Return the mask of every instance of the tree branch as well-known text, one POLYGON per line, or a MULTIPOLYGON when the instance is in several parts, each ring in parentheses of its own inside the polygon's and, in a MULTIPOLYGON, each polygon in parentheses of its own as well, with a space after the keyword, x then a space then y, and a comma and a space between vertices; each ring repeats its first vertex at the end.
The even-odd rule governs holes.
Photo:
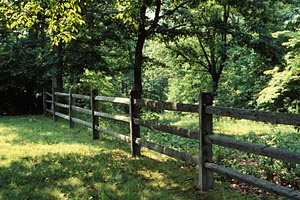
POLYGON ((213 70, 212 69, 210 60, 208 55, 203 44, 199 35, 200 34, 196 34, 198 41, 203 53, 204 53, 204 56, 208 64, 207 69, 209 71, 213 70))
POLYGON ((155 0, 156 9, 155 10, 155 16, 152 24, 150 28, 149 29, 150 32, 155 32, 156 27, 157 28, 159 20, 160 20, 160 16, 159 13, 160 15, 161 5, 161 0, 155 0))
POLYGON ((161 16, 160 17, 160 18, 164 18, 166 16, 172 15, 174 12, 181 8, 189 2, 187 1, 184 2, 175 7, 174 9, 170 10, 161 16))
POLYGON ((171 46, 166 44, 166 47, 174 52, 178 55, 179 55, 185 59, 189 64, 195 63, 200 64, 203 68, 207 70, 208 73, 210 69, 209 67, 206 63, 200 60, 195 61, 190 58, 187 55, 186 57, 186 53, 182 52, 179 50, 178 49, 180 48, 176 48, 176 49, 171 47, 171 46))

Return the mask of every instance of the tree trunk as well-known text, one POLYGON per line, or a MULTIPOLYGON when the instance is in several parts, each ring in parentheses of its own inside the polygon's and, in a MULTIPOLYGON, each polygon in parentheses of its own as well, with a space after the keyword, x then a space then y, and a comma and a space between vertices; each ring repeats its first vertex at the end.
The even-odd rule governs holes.
MULTIPOLYGON (((56 72, 52 79, 52 88, 54 88, 56 92, 63 92, 63 73, 62 67, 63 69, 63 63, 61 58, 62 48, 62 43, 58 43, 60 44, 58 45, 53 46, 53 51, 54 51, 57 62, 56 62, 54 67, 56 72)), ((57 96, 56 99, 56 101, 62 103, 66 103, 66 101, 64 98, 64 97, 57 96)), ((61 113, 67 113, 65 112, 67 111, 62 108, 57 108, 57 111, 61 113)))
POLYGON ((62 45, 61 43, 58 45, 53 46, 53 51, 57 60, 54 67, 56 72, 55 76, 52 79, 52 87, 57 89, 55 90, 61 92, 63 91, 63 80, 62 69, 63 65, 61 57, 62 49, 62 45))
POLYGON ((143 49, 147 35, 146 26, 145 28, 146 14, 146 9, 147 9, 146 5, 143 5, 141 8, 140 13, 141 23, 140 21, 138 32, 138 40, 136 45, 135 54, 134 73, 134 89, 136 92, 136 98, 141 98, 142 96, 142 74, 143 54, 143 49))

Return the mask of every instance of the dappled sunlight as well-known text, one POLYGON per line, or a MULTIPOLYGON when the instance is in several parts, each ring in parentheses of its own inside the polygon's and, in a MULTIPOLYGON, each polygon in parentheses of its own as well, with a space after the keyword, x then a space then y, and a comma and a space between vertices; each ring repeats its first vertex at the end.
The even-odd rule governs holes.
POLYGON ((258 122, 247 120, 241 119, 243 120, 237 120, 226 118, 218 118, 220 119, 215 119, 215 124, 214 129, 216 133, 232 134, 237 135, 241 135, 252 134, 257 135, 268 134, 277 131, 288 133, 292 133, 296 131, 295 130, 293 126, 281 125, 276 125, 262 122, 258 122))
POLYGON ((125 152, 121 150, 117 149, 113 150, 110 151, 112 156, 113 160, 119 160, 130 159, 131 155, 129 152, 125 152))
POLYGON ((82 144, 67 144, 62 143, 58 144, 51 144, 53 145, 45 144, 37 144, 15 145, 1 145, 0 148, 0 155, 4 155, 7 159, 0 160, 0 165, 2 166, 6 166, 10 164, 11 162, 22 158, 28 156, 41 156, 45 155, 49 153, 58 153, 62 154, 75 153, 80 153, 86 155, 94 155, 95 153, 99 153, 103 151, 102 149, 82 144))
POLYGON ((202 199, 217 199, 225 195, 220 185, 215 188, 215 193, 208 192, 204 193, 199 192, 197 167, 177 161, 167 156, 142 148, 142 157, 132 157, 130 151, 130 144, 102 135, 100 140, 94 141, 87 133, 87 129, 69 129, 66 123, 60 122, 53 124, 50 119, 42 118, 40 122, 36 116, 28 119, 23 118, 11 120, 2 118, 2 124, 12 128, 0 133, 0 191, 1 199, 16 199, 20 198, 43 199, 137 199, 163 199, 167 200, 202 199))
POLYGON ((82 186, 83 185, 83 181, 80 179, 76 177, 71 177, 63 181, 63 184, 66 185, 70 185, 72 187, 82 186))
POLYGON ((159 191, 163 189, 166 190, 174 190, 174 192, 178 192, 182 191, 182 187, 181 187, 179 182, 175 182, 167 176, 166 175, 164 172, 154 171, 144 170, 146 171, 139 171, 138 174, 141 175, 146 182, 147 187, 151 187, 153 191, 159 191))
POLYGON ((9 132, 17 131, 16 130, 16 128, 8 126, 5 125, 7 124, 1 123, 0 124, 0 133, 3 134, 9 132))
POLYGON ((16 140, 20 137, 16 134, 9 134, 9 137, 5 136, 7 135, 1 134, 4 132, 0 132, 0 140, 2 144, 3 142, 3 145, 11 145, 15 142, 12 142, 16 140))

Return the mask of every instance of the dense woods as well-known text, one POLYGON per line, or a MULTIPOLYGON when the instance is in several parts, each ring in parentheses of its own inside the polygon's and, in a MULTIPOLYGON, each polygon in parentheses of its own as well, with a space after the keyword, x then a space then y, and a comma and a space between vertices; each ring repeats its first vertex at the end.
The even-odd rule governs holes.
POLYGON ((131 89, 135 89, 140 97, 156 100, 193 103, 198 101, 198 92, 207 91, 214 93, 214 104, 295 113, 299 112, 300 78, 300 54, 299 50, 300 40, 300 2, 292 0, 248 0, 244 1, 214 0, 193 1, 189 0, 149 0, 145 1, 117 0, 110 1, 100 0, 83 1, 77 0, 62 1, 54 0, 39 1, 33 0, 22 1, 2 0, 0 6, 0 114, 13 114, 38 112, 42 90, 54 86, 61 90, 65 87, 73 86, 85 93, 92 88, 98 89, 100 94, 109 95, 128 96, 131 89))

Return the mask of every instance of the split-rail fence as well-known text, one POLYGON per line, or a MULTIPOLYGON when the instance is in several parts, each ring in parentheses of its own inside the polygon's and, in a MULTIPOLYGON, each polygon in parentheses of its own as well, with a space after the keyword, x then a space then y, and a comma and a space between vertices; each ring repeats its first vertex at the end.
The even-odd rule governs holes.
POLYGON ((76 123, 92 128, 92 139, 100 139, 99 133, 104 133, 125 141, 131 144, 132 155, 137 156, 141 155, 141 146, 169 156, 179 160, 199 165, 199 184, 202 191, 206 191, 213 188, 213 173, 217 173, 252 185, 262 189, 290 199, 300 199, 300 191, 289 188, 245 174, 241 173, 214 163, 212 159, 212 145, 217 145, 242 151, 277 159, 285 162, 300 165, 300 152, 291 152, 283 149, 247 142, 231 139, 227 137, 213 134, 213 115, 224 116, 239 119, 244 119, 269 123, 300 126, 300 115, 283 113, 267 112, 215 106, 212 105, 212 95, 209 93, 201 93, 199 97, 199 105, 153 101, 133 98, 135 95, 133 90, 128 98, 99 96, 97 90, 92 90, 90 95, 75 94, 73 89, 71 88, 68 93, 56 92, 53 88, 52 92, 48 92, 44 91, 43 99, 44 109, 44 114, 51 113, 55 122, 58 117, 68 120, 72 129, 76 123), (139 117, 139 108, 143 107, 159 110, 166 110, 197 113, 199 114, 199 131, 193 131, 188 129, 165 125, 143 120, 139 117), (191 155, 143 139, 140 135, 140 126, 187 138, 194 139, 199 141, 199 154, 197 158, 191 155), (99 118, 105 118, 129 123, 130 127, 130 132, 129 136, 99 127, 99 118), (129 105, 129 116, 118 115, 101 112, 98 108, 99 102, 108 102, 129 105), (75 112, 91 115, 91 123, 75 117, 75 112), (90 105, 90 109, 80 107, 75 104, 76 99, 88 101, 90 105), (57 102, 64 96, 68 103, 57 102), (59 112, 59 107, 68 110, 66 113, 59 112))

